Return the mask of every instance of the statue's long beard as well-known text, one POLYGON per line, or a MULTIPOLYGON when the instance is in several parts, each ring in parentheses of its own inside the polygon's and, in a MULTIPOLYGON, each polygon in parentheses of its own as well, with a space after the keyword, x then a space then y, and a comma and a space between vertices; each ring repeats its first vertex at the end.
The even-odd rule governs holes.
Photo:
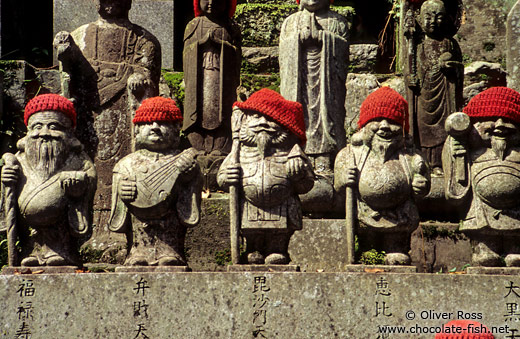
POLYGON ((284 132, 273 134, 275 135, 269 133, 265 131, 261 131, 257 133, 255 133, 250 130, 242 129, 240 132, 240 138, 241 142, 248 146, 256 146, 257 149, 261 157, 264 158, 269 154, 271 147, 276 148, 280 147, 288 138, 288 134, 284 132))
POLYGON ((372 150, 374 154, 384 162, 388 161, 394 153, 396 149, 396 143, 395 141, 391 142, 387 142, 379 140, 376 137, 372 138, 372 150))
POLYGON ((66 158, 67 148, 65 142, 59 139, 29 138, 25 149, 28 160, 34 169, 43 177, 48 178, 57 172, 62 166, 66 158))
POLYGON ((492 135, 491 140, 491 147, 496 156, 501 160, 504 160, 508 144, 506 139, 500 138, 498 138, 492 135))

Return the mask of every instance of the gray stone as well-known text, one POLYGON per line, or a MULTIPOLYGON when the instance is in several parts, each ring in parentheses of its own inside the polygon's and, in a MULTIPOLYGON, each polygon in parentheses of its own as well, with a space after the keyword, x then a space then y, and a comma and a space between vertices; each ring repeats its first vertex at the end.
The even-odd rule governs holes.
POLYGON ((357 123, 359 116, 359 110, 362 103, 368 95, 380 87, 379 83, 376 76, 372 74, 360 74, 350 73, 347 77, 346 84, 347 92, 346 90, 345 110, 346 108, 345 128, 348 139, 352 136, 357 129, 357 123))
POLYGON ((466 106, 473 97, 480 93, 489 88, 489 87, 486 81, 479 81, 481 82, 474 83, 465 87, 463 92, 464 102, 464 106, 466 106))
POLYGON ((278 72, 278 61, 279 53, 277 47, 244 47, 242 56, 246 66, 245 71, 249 73, 269 73, 278 72))
POLYGON ((1 270, 1 274, 8 275, 21 275, 44 274, 72 274, 77 272, 79 266, 42 266, 34 267, 14 266, 12 267, 6 266, 1 270))
POLYGON ((74 135, 76 120, 73 103, 65 98, 49 95, 35 97, 27 106, 25 115, 30 114, 25 122, 27 126, 27 136, 17 142, 18 151, 15 155, 11 153, 5 153, 2 158, 4 164, 1 170, 2 192, 0 211, 0 231, 7 231, 8 249, 8 263, 9 267, 20 266, 64 266, 80 264, 77 251, 76 238, 87 235, 91 230, 89 219, 92 212, 92 202, 97 180, 94 164, 83 150, 83 146, 74 135), (21 249, 19 259, 17 245, 18 241, 21 249))
POLYGON ((373 73, 377 59, 378 53, 378 44, 352 44, 350 47, 350 68, 352 72, 357 73, 369 72, 373 73))
POLYGON ((314 175, 310 161, 300 147, 300 143, 304 139, 303 112, 293 103, 286 100, 277 92, 267 89, 262 89, 254 94, 246 101, 235 108, 233 114, 233 148, 220 167, 217 177, 219 185, 226 190, 230 189, 231 250, 233 264, 239 264, 239 235, 246 239, 246 248, 241 262, 251 264, 287 264, 291 261, 288 252, 288 245, 294 231, 302 228, 302 210, 298 195, 309 192, 314 184, 314 175), (279 118, 283 113, 284 119, 279 118))
POLYGON ((188 266, 120 266, 115 268, 115 272, 120 273, 177 273, 188 272, 189 270, 188 266))
POLYGON ((517 276, 520 275, 520 267, 506 267, 508 268, 502 267, 468 267, 466 268, 466 272, 467 274, 476 275, 500 275, 504 276, 511 275, 517 276))
POLYGON ((520 88, 520 52, 519 48, 520 44, 520 3, 518 0, 508 14, 506 26, 506 40, 507 52, 506 57, 508 77, 507 82, 509 87, 518 91, 520 88))
MULTIPOLYGON (((145 28, 158 38, 162 48, 162 68, 173 68, 174 48, 173 44, 174 8, 174 0, 134 0, 131 10, 129 14, 132 22, 145 28)), ((61 31, 66 31, 70 32, 80 26, 96 20, 97 16, 96 8, 94 2, 90 0, 54 0, 54 35, 61 31)), ((57 60, 55 53, 55 62, 57 60)))
POLYGON ((295 265, 228 265, 227 268, 227 272, 299 272, 300 270, 299 266, 295 265))
POLYGON ((472 97, 488 88, 499 86, 505 87, 507 85, 506 76, 507 74, 500 64, 481 61, 477 61, 465 66, 464 72, 465 74, 465 79, 464 81, 465 85, 463 94, 464 100, 464 107, 472 97))
POLYGON ((399 338, 430 339, 451 319, 475 318, 495 332, 496 339, 518 334, 515 316, 508 316, 508 304, 517 303, 518 277, 511 276, 426 274, 302 273, 245 273, 172 273, 41 275, 0 276, 0 297, 4 310, 0 315, 3 336, 13 339, 23 326, 35 338, 133 338, 140 332, 151 338, 250 338, 257 332, 269 338, 377 338, 380 326, 404 326, 402 330, 422 333, 389 336, 399 338))
POLYGON ((401 273, 399 274, 408 273, 406 274, 416 273, 417 269, 415 266, 391 265, 347 265, 344 269, 345 272, 354 273, 372 273, 376 274, 385 273, 401 273))

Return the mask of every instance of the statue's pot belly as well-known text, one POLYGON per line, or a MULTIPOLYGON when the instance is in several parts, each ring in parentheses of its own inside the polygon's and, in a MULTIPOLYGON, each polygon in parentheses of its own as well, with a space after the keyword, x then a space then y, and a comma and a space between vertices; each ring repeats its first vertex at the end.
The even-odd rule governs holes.
POLYGON ((520 165, 509 162, 485 162, 472 165, 473 180, 475 192, 485 203, 496 209, 507 209, 518 205, 518 200, 520 197, 520 165))
POLYGON ((27 224, 32 227, 37 226, 52 226, 57 223, 61 223, 66 219, 67 205, 68 202, 58 180, 55 183, 34 194, 35 190, 29 193, 25 188, 21 193, 18 201, 21 215, 27 224))
POLYGON ((359 192, 362 200, 366 202, 372 209, 386 209, 396 207, 405 202, 410 196, 410 185, 406 175, 398 160, 391 160, 382 164, 378 162, 367 162, 364 168, 361 172, 359 180, 359 192))
POLYGON ((256 206, 263 206, 265 207, 276 206, 286 201, 291 194, 290 182, 286 177, 285 163, 264 160, 257 163, 242 165, 244 173, 243 182, 244 197, 251 203, 256 206))

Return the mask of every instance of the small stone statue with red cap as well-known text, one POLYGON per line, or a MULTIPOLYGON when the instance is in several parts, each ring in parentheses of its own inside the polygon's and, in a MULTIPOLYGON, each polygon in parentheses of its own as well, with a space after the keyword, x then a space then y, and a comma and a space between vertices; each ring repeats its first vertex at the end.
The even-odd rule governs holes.
POLYGON ((60 95, 52 94, 44 94, 31 99, 25 108, 24 121, 28 131, 26 136, 17 142, 17 154, 5 153, 2 158, 4 163, 1 172, 1 203, 0 207, 1 229, 8 231, 9 253, 9 266, 75 266, 80 264, 76 246, 76 237, 87 234, 90 229, 93 196, 96 186, 96 171, 93 163, 74 134, 76 126, 76 113, 73 103, 60 95), (20 254, 16 249, 15 244, 18 239, 21 249, 20 254))
POLYGON ((338 153, 335 165, 335 187, 338 192, 348 192, 354 204, 351 210, 347 210, 347 221, 359 236, 361 248, 374 248, 385 253, 385 264, 390 265, 409 265, 411 261, 408 254, 411 234, 419 225, 419 216, 414 198, 423 197, 428 193, 430 185, 429 169, 423 157, 414 151, 408 133, 408 105, 405 99, 389 87, 382 87, 369 95, 362 104, 358 123, 359 131, 353 135, 352 143, 338 153))
POLYGON ((239 198, 238 218, 241 234, 246 240, 247 246, 245 256, 242 261, 251 264, 287 264, 291 261, 288 252, 289 241, 294 231, 302 228, 302 210, 298 195, 310 191, 314 183, 314 176, 311 164, 301 147, 305 142, 305 128, 301 104, 286 100, 277 92, 267 89, 263 89, 253 94, 246 102, 235 102, 233 116, 233 149, 223 162, 218 173, 217 179, 220 186, 226 188, 232 185, 237 185, 239 198))
POLYGON ((445 188, 446 196, 451 202, 460 203, 463 221, 459 229, 471 239, 473 249, 472 266, 502 266, 505 260, 505 266, 520 266, 520 210, 519 206, 520 190, 520 93, 505 87, 493 87, 475 96, 461 112, 451 114, 447 119, 446 128, 448 135, 443 151, 443 164, 445 175, 445 188))
POLYGON ((126 233, 129 237, 130 248, 125 262, 126 266, 186 266, 186 259, 184 253, 184 241, 187 228, 196 226, 200 219, 200 204, 202 185, 202 177, 195 158, 196 151, 191 148, 182 152, 178 150, 182 120, 181 112, 172 99, 160 97, 145 99, 133 118, 136 150, 119 161, 114 168, 112 194, 112 206, 109 227, 111 231, 126 233))

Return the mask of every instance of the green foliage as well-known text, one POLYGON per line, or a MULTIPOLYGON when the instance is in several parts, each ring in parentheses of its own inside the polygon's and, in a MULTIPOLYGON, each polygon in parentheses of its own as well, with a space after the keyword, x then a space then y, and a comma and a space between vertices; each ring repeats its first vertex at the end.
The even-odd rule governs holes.
POLYGON ((384 264, 384 261, 386 253, 384 251, 380 252, 374 249, 370 250, 362 253, 361 256, 360 261, 362 264, 369 265, 380 265, 384 264))
POLYGON ((472 63, 473 61, 473 59, 467 54, 463 54, 462 57, 462 61, 465 67, 472 63))
POLYGON ((434 225, 421 224, 420 226, 422 229, 422 233, 425 239, 429 240, 433 240, 437 238, 443 238, 450 239, 455 241, 463 239, 463 234, 459 231, 460 225, 457 229, 453 230, 448 229, 434 225))
POLYGON ((227 249, 215 252, 215 261, 217 265, 222 266, 230 265, 231 263, 231 252, 230 248, 227 248, 227 249))
POLYGON ((162 76, 172 91, 178 102, 177 102, 181 107, 181 111, 184 104, 185 96, 185 92, 183 80, 183 72, 173 72, 166 69, 162 69, 162 76))
POLYGON ((270 75, 265 75, 243 74, 241 76, 241 80, 242 86, 252 93, 253 93, 263 88, 268 88, 273 90, 279 92, 280 88, 280 77, 278 73, 274 73, 270 75))
POLYGON ((102 257, 105 251, 101 250, 95 249, 90 246, 86 246, 81 248, 79 253, 81 258, 82 263, 97 263, 101 262, 102 257))

